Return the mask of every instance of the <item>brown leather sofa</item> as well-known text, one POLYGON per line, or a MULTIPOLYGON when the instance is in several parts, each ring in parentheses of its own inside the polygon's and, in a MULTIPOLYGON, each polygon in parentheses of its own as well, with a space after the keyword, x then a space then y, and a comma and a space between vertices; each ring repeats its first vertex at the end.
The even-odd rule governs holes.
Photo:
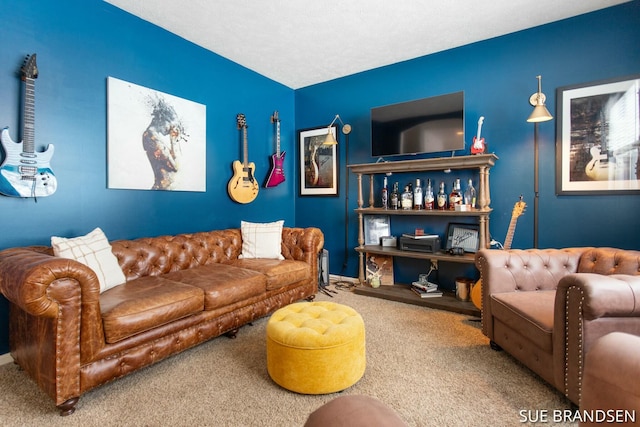
POLYGON ((638 425, 640 418, 640 337, 620 332, 613 332, 598 339, 586 355, 582 395, 580 406, 580 426, 609 425, 638 425))
POLYGON ((609 248, 568 248, 562 249, 495 250, 481 249, 476 256, 476 264, 480 271, 482 283, 482 329, 495 349, 502 348, 564 394, 572 402, 578 406, 580 399, 585 355, 597 339, 611 332, 618 331, 640 336, 640 251, 624 250, 609 248))
POLYGON ((73 260, 55 257, 49 247, 30 247, 6 249, 0 253, 0 290, 10 302, 10 349, 13 358, 55 402, 62 416, 74 412, 79 397, 87 391, 222 334, 234 335, 240 327, 281 307, 301 299, 315 297, 318 284, 318 255, 324 244, 324 236, 318 228, 283 228, 281 246, 283 259, 239 259, 242 249, 241 229, 234 229, 111 242, 112 249, 126 278, 126 283, 100 293, 98 280, 93 270, 73 260))

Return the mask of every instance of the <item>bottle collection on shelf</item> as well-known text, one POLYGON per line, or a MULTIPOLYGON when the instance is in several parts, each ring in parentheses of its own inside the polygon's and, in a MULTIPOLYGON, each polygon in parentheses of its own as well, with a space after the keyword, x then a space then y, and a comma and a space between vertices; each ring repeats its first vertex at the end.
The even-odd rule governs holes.
POLYGON ((399 193, 399 182, 394 182, 392 192, 389 193, 387 177, 384 177, 381 199, 383 209, 401 210, 459 210, 464 211, 476 209, 477 192, 471 179, 468 180, 467 188, 462 192, 459 178, 454 180, 451 193, 447 194, 445 190, 445 184, 443 180, 439 184, 439 190, 435 196, 433 190, 431 179, 427 179, 426 188, 424 190, 421 184, 421 179, 416 179, 414 188, 412 183, 405 184, 403 193, 399 193))

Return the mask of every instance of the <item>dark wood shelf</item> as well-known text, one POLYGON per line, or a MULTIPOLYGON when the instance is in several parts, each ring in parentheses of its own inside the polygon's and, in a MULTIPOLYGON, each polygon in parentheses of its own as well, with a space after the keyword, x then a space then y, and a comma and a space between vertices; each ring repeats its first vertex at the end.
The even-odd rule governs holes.
POLYGON ((353 164, 348 166, 354 173, 359 174, 397 173, 414 172, 420 172, 428 170, 467 169, 473 168, 490 167, 494 166, 495 162, 498 158, 494 153, 489 154, 443 157, 409 160, 371 163, 363 164, 353 164))
POLYGON ((488 208, 484 209, 485 210, 474 209, 466 211, 457 211, 448 209, 446 210, 427 210, 423 209, 419 210, 389 209, 367 207, 365 208, 356 208, 354 212, 366 215, 387 215, 410 216, 433 216, 456 217, 477 217, 486 216, 492 212, 492 209, 488 208))
POLYGON ((480 317, 481 313, 472 302, 466 302, 458 300, 452 292, 444 292, 444 296, 431 298, 421 298, 412 291, 408 285, 396 284, 392 286, 381 286, 378 288, 374 288, 365 285, 361 285, 354 288, 354 293, 378 298, 417 305, 432 308, 444 310, 472 316, 480 317))
POLYGON ((463 255, 451 255, 442 251, 434 253, 413 251, 397 249, 396 247, 384 247, 380 245, 367 245, 355 248, 356 251, 362 253, 370 253, 382 255, 394 256, 419 259, 444 261, 461 263, 474 264, 475 262, 475 254, 471 253, 466 253, 463 255))

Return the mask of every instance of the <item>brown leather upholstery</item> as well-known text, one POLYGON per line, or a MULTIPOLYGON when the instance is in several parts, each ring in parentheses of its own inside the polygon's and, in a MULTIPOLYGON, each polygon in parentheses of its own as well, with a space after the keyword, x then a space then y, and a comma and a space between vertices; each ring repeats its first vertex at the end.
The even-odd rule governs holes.
POLYGON ((72 413, 80 395, 86 391, 212 338, 236 329, 283 306, 304 298, 313 297, 317 291, 318 255, 324 244, 324 236, 318 228, 284 228, 282 235, 282 253, 285 258, 281 265, 270 265, 270 276, 249 268, 232 265, 242 251, 241 229, 234 229, 112 242, 112 248, 128 282, 100 294, 97 277, 91 269, 75 261, 54 257, 50 247, 11 248, 0 252, 0 290, 10 302, 10 345, 12 357, 56 403, 63 413, 72 413))
POLYGON ((408 425, 394 411, 379 400, 370 396, 358 395, 348 395, 338 397, 323 405, 310 414, 303 427, 403 427, 408 425))
POLYGON ((575 404, 579 403, 582 380, 584 356, 596 339, 612 331, 622 331, 640 336, 640 252, 610 248, 568 248, 564 249, 493 250, 481 249, 476 256, 476 264, 481 272, 482 288, 482 330, 490 339, 562 392, 575 404))
POLYGON ((580 403, 580 426, 603 425, 638 425, 640 418, 640 337, 618 332, 614 332, 597 339, 590 350, 586 355, 582 395, 580 403))

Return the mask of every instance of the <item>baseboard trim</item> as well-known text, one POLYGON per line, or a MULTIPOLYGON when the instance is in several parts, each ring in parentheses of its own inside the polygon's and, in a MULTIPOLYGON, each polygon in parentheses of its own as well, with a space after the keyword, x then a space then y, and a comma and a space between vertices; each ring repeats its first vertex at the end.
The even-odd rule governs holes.
POLYGON ((358 282, 358 278, 345 276, 341 275, 331 274, 330 273, 329 278, 330 283, 332 283, 338 281, 346 280, 354 282, 356 285, 358 282))
POLYGON ((13 358, 11 357, 10 353, 5 353, 7 354, 1 354, 0 357, 0 366, 13 362, 13 358))

